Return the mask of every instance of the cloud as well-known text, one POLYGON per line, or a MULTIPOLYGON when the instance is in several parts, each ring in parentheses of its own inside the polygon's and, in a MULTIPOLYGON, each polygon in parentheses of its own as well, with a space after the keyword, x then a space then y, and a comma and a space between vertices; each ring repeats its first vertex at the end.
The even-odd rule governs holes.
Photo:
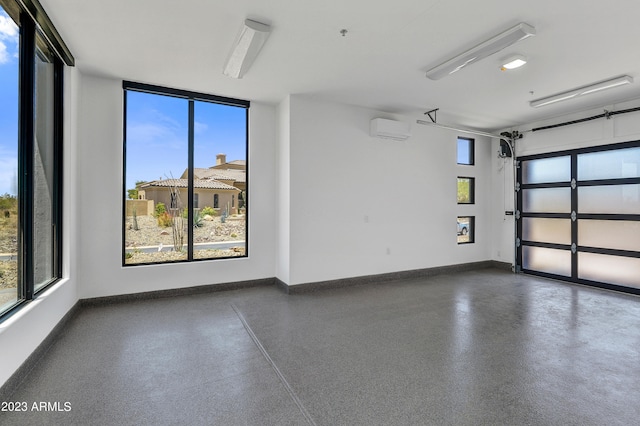
POLYGON ((17 194, 17 166, 18 162, 15 153, 0 146, 0 195, 7 193, 15 195, 17 194))
POLYGON ((168 141, 173 141, 178 139, 172 128, 161 124, 145 122, 129 122, 127 126, 127 139, 136 143, 160 143, 168 141))
POLYGON ((197 134, 201 134, 207 131, 208 130, 208 126, 206 123, 202 123, 197 121, 194 121, 194 132, 197 134))
POLYGON ((0 42, 0 64, 3 64, 9 62, 10 58, 10 56, 7 51, 6 45, 1 41, 0 42))
POLYGON ((153 147, 157 148, 161 147, 170 148, 186 148, 188 133, 186 127, 181 125, 180 121, 155 109, 145 111, 142 117, 136 117, 127 120, 127 137, 128 143, 134 143, 149 148, 153 147))
POLYGON ((0 64, 8 63, 13 55, 15 58, 15 53, 11 54, 7 46, 8 43, 13 43, 17 53, 17 48, 19 41, 19 31, 17 26, 14 22, 4 11, 0 11, 0 64))
POLYGON ((0 39, 5 40, 11 40, 17 43, 19 35, 18 27, 10 17, 3 12, 0 12, 0 39))

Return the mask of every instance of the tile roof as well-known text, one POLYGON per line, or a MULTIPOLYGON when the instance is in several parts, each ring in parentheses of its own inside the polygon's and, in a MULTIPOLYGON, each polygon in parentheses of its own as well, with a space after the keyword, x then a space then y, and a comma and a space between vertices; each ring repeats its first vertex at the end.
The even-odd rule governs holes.
MULTIPOLYGON (((216 189, 233 190, 240 191, 233 186, 223 183, 213 179, 194 179, 194 187, 201 189, 216 189)), ((158 187, 170 187, 174 186, 180 188, 187 188, 188 179, 166 179, 164 180, 158 180, 150 182, 141 186, 141 188, 158 187)))
POLYGON ((210 179, 229 180, 239 182, 246 182, 246 173, 244 170, 232 169, 211 169, 195 168, 195 176, 201 179, 210 179))

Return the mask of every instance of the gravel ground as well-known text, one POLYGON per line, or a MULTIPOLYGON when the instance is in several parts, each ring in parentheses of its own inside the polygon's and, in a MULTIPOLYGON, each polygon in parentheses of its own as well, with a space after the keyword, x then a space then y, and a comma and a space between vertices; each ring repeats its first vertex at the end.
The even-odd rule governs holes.
POLYGON ((6 261, 0 261, 0 289, 12 288, 16 288, 17 282, 17 260, 8 260, 6 261))
MULTIPOLYGON (((171 247, 173 243, 172 232, 171 228, 162 228, 158 226, 155 218, 151 216, 141 216, 137 218, 139 230, 133 230, 133 222, 132 217, 127 217, 126 228, 126 247, 131 249, 162 244, 166 247, 171 247)), ((245 216, 231 216, 223 224, 219 217, 214 217, 209 220, 202 220, 203 226, 193 230, 195 243, 234 241, 245 241, 245 216)), ((151 263, 184 259, 187 255, 178 252, 164 251, 160 253, 133 253, 133 257, 127 260, 127 263, 151 263)), ((0 261, 0 290, 17 288, 17 260, 10 261, 0 261)), ((243 256, 245 252, 241 246, 226 250, 196 250, 194 256, 199 259, 243 256)), ((0 246, 0 250, 9 253, 16 253, 16 245, 14 240, 7 238, 0 246)), ((16 297, 14 293, 1 292, 0 297, 0 304, 16 297)))
MULTIPOLYGON (((139 216, 137 219, 139 230, 133 230, 133 217, 127 217, 126 228, 126 242, 125 246, 128 248, 163 245, 164 246, 173 246, 172 228, 162 228, 157 225, 157 220, 151 216, 139 216)), ((203 226, 194 229, 194 242, 197 243, 235 241, 245 240, 245 216, 227 217, 226 223, 221 223, 220 217, 214 217, 209 220, 202 220, 203 226)), ((184 235, 186 243, 186 231, 184 235)))
MULTIPOLYGON (((128 216, 126 225, 125 246, 131 254, 126 260, 126 264, 153 263, 171 261, 177 261, 186 259, 186 252, 165 251, 148 253, 136 251, 136 249, 153 246, 173 247, 172 227, 162 228, 157 225, 157 220, 151 216, 142 216, 137 218, 139 231, 133 229, 133 218, 128 216)), ((237 241, 245 241, 245 216, 230 216, 224 224, 219 217, 212 217, 208 220, 202 220, 202 226, 194 229, 194 243, 237 241)), ((196 248, 193 256, 197 259, 203 259, 244 256, 245 252, 244 248, 239 247, 223 250, 216 250, 210 249, 200 250, 196 248)), ((187 236, 185 231, 184 240, 186 245, 187 236)))
MULTIPOLYGON (((10 235, 4 238, 0 238, 0 253, 17 253, 17 236, 15 235, 10 235)), ((14 234, 17 232, 18 231, 14 231, 14 234)))
MULTIPOLYGON (((186 260, 186 252, 162 251, 163 252, 149 253, 132 253, 132 257, 126 259, 126 264, 139 264, 177 261, 186 260)), ((244 248, 239 248, 224 250, 198 250, 194 251, 194 259, 208 259, 244 256, 244 248)))
POLYGON ((17 283, 17 263, 16 259, 11 261, 0 261, 0 308, 9 302, 15 302, 17 295, 16 291, 17 283))
POLYGON ((5 307, 4 305, 7 305, 7 307, 15 303, 17 299, 15 290, 11 292, 1 292, 0 290, 0 309, 1 312, 5 307))

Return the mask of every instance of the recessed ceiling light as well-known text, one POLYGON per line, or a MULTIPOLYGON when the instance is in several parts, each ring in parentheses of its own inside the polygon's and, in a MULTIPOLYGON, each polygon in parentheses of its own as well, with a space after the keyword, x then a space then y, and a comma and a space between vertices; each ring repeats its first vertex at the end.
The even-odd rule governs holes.
POLYGON ((515 69, 520 67, 527 63, 527 58, 522 55, 513 55, 504 60, 502 65, 501 68, 502 71, 515 69))
POLYGON ((534 100, 530 102, 530 106, 535 108, 566 100, 619 86, 633 83, 633 78, 627 75, 580 87, 569 91, 563 92, 546 97, 534 100))

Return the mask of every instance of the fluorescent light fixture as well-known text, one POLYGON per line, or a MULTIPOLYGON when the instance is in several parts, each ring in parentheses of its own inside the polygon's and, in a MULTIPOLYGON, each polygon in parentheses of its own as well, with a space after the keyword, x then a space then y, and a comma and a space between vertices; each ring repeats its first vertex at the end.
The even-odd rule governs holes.
POLYGON ((510 70, 518 68, 526 64, 527 62, 526 58, 522 55, 513 55, 504 60, 502 65, 501 70, 505 71, 506 70, 510 70))
POLYGON ((581 87, 575 89, 550 96, 530 101, 530 106, 535 108, 543 106, 585 95, 620 86, 633 83, 633 78, 627 75, 581 87))
POLYGON ((240 79, 247 72, 257 56, 270 33, 270 26, 250 19, 246 19, 243 26, 223 69, 223 73, 230 77, 240 79))
POLYGON ((506 48, 507 47, 519 41, 532 36, 536 34, 535 28, 525 23, 520 23, 459 55, 427 71, 426 76, 433 80, 437 80, 448 75, 456 72, 472 63, 476 62, 506 48))

